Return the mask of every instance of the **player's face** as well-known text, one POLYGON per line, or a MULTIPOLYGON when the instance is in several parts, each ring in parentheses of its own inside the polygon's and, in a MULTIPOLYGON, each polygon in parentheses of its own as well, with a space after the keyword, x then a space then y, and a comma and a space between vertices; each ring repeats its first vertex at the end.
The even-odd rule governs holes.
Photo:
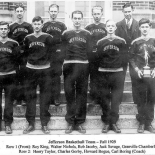
POLYGON ((24 16, 24 12, 23 8, 19 7, 15 10, 16 15, 18 19, 22 19, 24 16))
POLYGON ((73 19, 72 17, 73 25, 76 27, 80 27, 83 19, 81 14, 73 14, 73 19))
POLYGON ((35 32, 40 32, 42 30, 43 24, 42 25, 41 21, 36 21, 32 23, 33 28, 35 32))
POLYGON ((147 23, 143 24, 142 24, 139 28, 141 32, 141 33, 143 36, 147 36, 149 34, 150 28, 149 24, 147 23))
POLYGON ((106 29, 108 34, 114 34, 114 33, 116 29, 116 25, 114 21, 108 21, 106 25, 106 29))
POLYGON ((58 10, 57 7, 51 7, 49 11, 50 17, 50 18, 55 19, 56 19, 58 14, 58 10))
POLYGON ((101 18, 103 14, 100 9, 94 9, 92 13, 92 15, 94 19, 94 21, 99 22, 100 22, 101 18))
POLYGON ((0 25, 0 36, 3 38, 7 37, 9 32, 8 26, 6 25, 0 25))
POLYGON ((123 9, 124 17, 128 20, 130 20, 132 18, 133 10, 131 7, 128 7, 123 9))

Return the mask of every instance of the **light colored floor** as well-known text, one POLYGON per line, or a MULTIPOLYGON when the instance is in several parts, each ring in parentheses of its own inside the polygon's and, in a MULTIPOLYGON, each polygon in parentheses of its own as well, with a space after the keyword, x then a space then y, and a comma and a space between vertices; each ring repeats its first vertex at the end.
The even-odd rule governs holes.
MULTIPOLYGON (((70 135, 98 135, 102 134, 101 135, 105 135, 105 134, 100 132, 102 131, 99 129, 95 129, 97 130, 88 130, 87 129, 86 134, 82 134, 77 131, 73 131, 70 135)), ((1 131, 0 134, 0 136, 15 136, 19 135, 22 136, 20 135, 27 136, 23 134, 23 130, 13 130, 13 133, 8 135, 9 134, 5 134, 5 131, 1 131)), ((137 131, 137 129, 121 129, 121 134, 138 134, 137 131)), ((66 135, 65 132, 65 130, 51 130, 50 135, 66 135)), ((27 135, 44 135, 44 133, 40 130, 36 130, 32 132, 27 135)), ((107 134, 117 134, 113 131, 109 131, 107 134)), ((146 131, 145 130, 143 134, 150 134, 150 132, 146 131)))

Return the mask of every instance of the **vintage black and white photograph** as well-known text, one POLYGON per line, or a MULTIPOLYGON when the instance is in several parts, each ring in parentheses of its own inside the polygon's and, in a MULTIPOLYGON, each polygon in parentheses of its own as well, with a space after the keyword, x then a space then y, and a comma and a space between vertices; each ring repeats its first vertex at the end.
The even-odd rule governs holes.
POLYGON ((17 1, 11 0, 9 1, 0 1, 0 151, 2 155, 33 154, 39 155, 40 154, 114 154, 122 155, 131 154, 142 154, 155 155, 155 123, 154 119, 155 93, 155 0, 137 1, 126 1, 104 0, 100 1, 90 0, 62 0, 54 1, 38 0, 17 1))

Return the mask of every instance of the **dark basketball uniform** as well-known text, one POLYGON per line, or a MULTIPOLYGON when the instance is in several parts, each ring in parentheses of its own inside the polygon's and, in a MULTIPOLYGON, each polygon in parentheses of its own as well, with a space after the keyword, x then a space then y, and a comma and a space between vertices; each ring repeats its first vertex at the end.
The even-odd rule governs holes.
POLYGON ((111 38, 106 37, 98 41, 97 46, 97 54, 98 58, 97 63, 99 74, 98 72, 99 92, 99 104, 101 105, 102 111, 103 113, 101 117, 102 121, 106 124, 116 124, 116 123, 119 118, 119 106, 121 102, 121 97, 123 92, 124 80, 123 73, 123 69, 125 62, 123 61, 124 59, 125 53, 124 55, 125 50, 124 49, 126 44, 125 40, 117 36, 111 40, 109 39, 111 38))
POLYGON ((89 67, 89 62, 88 60, 90 56, 90 52, 89 45, 90 35, 89 31, 82 29, 80 31, 76 32, 75 30, 65 31, 63 34, 62 40, 65 48, 64 55, 63 76, 64 74, 64 86, 65 94, 67 102, 67 113, 65 117, 66 120, 69 124, 76 125, 82 124, 85 121, 86 117, 87 94, 88 83, 89 67))
POLYGON ((25 49, 25 53, 27 61, 26 66, 26 84, 27 88, 26 89, 27 99, 27 103, 26 118, 29 123, 29 124, 34 126, 35 121, 36 109, 36 90, 38 84, 40 88, 40 114, 41 124, 42 126, 46 126, 50 119, 50 113, 48 112, 51 93, 52 82, 50 76, 50 64, 52 57, 52 49, 51 51, 53 44, 53 38, 50 34, 43 33, 38 37, 37 37, 33 34, 31 34, 25 37, 24 41, 25 49))
POLYGON ((5 126, 10 126, 13 121, 13 103, 14 95, 15 89, 16 71, 16 61, 20 54, 19 45, 16 41, 13 40, 8 38, 5 42, 1 42, 0 40, 0 122, 2 119, 2 91, 4 88, 5 94, 5 101, 4 116, 5 126))
MULTIPOLYGON (((23 41, 26 35, 33 33, 33 29, 31 25, 32 24, 30 24, 26 22, 21 23, 23 24, 16 23, 18 22, 14 22, 10 24, 10 31, 8 35, 8 37, 13 39, 17 41, 22 48, 23 44, 23 41)), ((16 97, 14 98, 18 100, 18 101, 25 100, 24 89, 25 70, 25 64, 26 62, 24 54, 22 54, 17 61, 19 66, 17 69, 17 79, 16 83, 17 81, 18 92, 16 97)))
MULTIPOLYGON (((155 94, 155 78, 143 78, 145 77, 139 78, 137 73, 135 79, 137 84, 136 85, 136 91, 137 93, 135 94, 137 99, 137 105, 138 113, 136 116, 137 120, 141 123, 139 124, 144 124, 147 126, 149 126, 153 120, 154 118, 154 112, 155 94)), ((148 38, 148 40, 144 40, 142 37, 135 39, 132 43, 132 45, 130 51, 130 63, 134 69, 135 68, 137 67, 142 71, 143 71, 143 67, 146 66, 145 57, 145 52, 147 52, 148 56, 148 65, 152 71, 155 67, 155 38, 148 38)))
POLYGON ((85 29, 89 31, 91 34, 91 41, 90 45, 92 49, 90 50, 92 50, 91 54, 91 58, 89 64, 90 80, 90 96, 92 100, 95 100, 97 97, 98 93, 97 89, 98 91, 97 84, 98 81, 97 72, 98 74, 97 67, 95 59, 96 61, 96 45, 97 41, 105 37, 107 34, 105 27, 105 24, 104 23, 94 24, 95 23, 91 24, 85 27, 85 29))
POLYGON ((51 104, 53 104, 55 99, 58 100, 60 95, 61 87, 61 80, 60 76, 62 75, 62 67, 63 61, 61 55, 61 51, 63 47, 60 45, 62 45, 61 43, 62 33, 67 29, 64 23, 57 21, 49 21, 44 24, 42 31, 51 35, 55 38, 54 39, 56 42, 55 47, 54 45, 53 49, 55 52, 54 58, 52 62, 51 63, 51 69, 52 75, 51 77, 53 82, 52 87, 53 85, 52 89, 51 104))

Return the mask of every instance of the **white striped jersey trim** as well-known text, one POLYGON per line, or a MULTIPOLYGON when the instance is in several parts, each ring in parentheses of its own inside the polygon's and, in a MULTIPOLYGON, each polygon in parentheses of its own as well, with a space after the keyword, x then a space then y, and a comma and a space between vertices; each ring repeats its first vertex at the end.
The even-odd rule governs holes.
POLYGON ((121 68, 103 68, 99 67, 98 71, 103 72, 118 72, 123 71, 123 70, 122 66, 121 68))
POLYGON ((27 62, 26 66, 27 68, 36 69, 46 69, 50 68, 50 63, 43 65, 33 65, 27 62))
POLYGON ((64 60, 64 64, 73 63, 79 63, 88 64, 89 63, 88 60, 83 60, 85 61, 79 60, 64 60))
POLYGON ((16 74, 16 73, 15 69, 14 71, 6 72, 0 72, 0 75, 7 75, 12 74, 16 74))

